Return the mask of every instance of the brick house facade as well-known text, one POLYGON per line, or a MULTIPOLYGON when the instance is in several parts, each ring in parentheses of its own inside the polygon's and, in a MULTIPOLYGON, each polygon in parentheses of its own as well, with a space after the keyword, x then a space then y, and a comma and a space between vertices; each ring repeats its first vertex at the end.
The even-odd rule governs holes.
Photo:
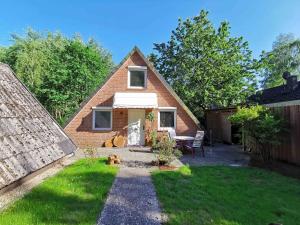
POLYGON ((125 136, 127 140, 125 144, 132 145, 144 145, 145 135, 146 131, 149 127, 149 122, 145 118, 150 111, 154 112, 155 119, 154 124, 155 128, 161 131, 163 130, 174 129, 178 135, 187 135, 194 136, 199 126, 199 122, 172 89, 144 56, 136 46, 120 64, 114 72, 110 75, 106 81, 94 94, 81 104, 81 107, 68 122, 64 129, 69 136, 81 149, 89 146, 98 147, 103 146, 104 141, 118 134, 125 136))

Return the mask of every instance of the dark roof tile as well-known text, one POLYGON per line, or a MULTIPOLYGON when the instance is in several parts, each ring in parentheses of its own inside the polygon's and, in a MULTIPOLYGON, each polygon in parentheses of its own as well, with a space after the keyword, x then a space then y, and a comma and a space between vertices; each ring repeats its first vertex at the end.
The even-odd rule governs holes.
POLYGON ((261 104, 267 104, 274 103, 283 102, 287 101, 300 100, 300 81, 297 82, 297 87, 293 89, 288 89, 287 85, 283 85, 263 90, 258 92, 254 95, 253 95, 248 99, 252 102, 255 102, 261 104))

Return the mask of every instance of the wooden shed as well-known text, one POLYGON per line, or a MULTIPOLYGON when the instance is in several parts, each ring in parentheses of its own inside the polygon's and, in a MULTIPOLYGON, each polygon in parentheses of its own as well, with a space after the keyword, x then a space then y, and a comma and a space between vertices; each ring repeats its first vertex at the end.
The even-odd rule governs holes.
POLYGON ((211 109, 206 111, 206 125, 207 131, 209 135, 213 142, 222 142, 230 144, 238 142, 237 138, 235 134, 238 132, 238 128, 232 125, 228 118, 230 116, 236 112, 238 108, 234 107, 230 107, 232 108, 211 109))

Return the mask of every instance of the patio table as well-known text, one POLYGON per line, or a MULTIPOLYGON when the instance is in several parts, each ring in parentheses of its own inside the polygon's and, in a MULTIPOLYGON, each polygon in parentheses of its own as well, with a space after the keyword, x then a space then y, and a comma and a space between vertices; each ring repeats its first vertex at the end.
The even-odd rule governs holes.
POLYGON ((176 140, 183 141, 192 141, 196 138, 189 136, 174 136, 175 141, 176 140))
POLYGON ((193 142, 195 138, 190 136, 174 136, 175 142, 176 140, 176 145, 177 145, 179 149, 184 150, 185 150, 184 146, 189 145, 187 146, 192 146, 193 142))

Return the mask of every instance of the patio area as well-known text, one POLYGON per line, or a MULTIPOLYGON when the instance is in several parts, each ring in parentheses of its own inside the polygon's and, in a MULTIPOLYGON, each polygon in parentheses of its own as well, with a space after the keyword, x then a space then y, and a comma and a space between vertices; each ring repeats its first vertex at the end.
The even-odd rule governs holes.
POLYGON ((237 145, 229 145, 218 143, 217 143, 213 145, 215 146, 204 146, 205 152, 205 157, 201 156, 199 151, 196 151, 196 155, 193 158, 191 154, 184 154, 180 159, 181 163, 188 164, 194 166, 220 165, 235 166, 247 166, 250 160, 250 156, 249 153, 243 151, 241 146, 237 145))
MULTIPOLYGON (((229 145, 217 143, 213 146, 204 146, 205 152, 205 157, 201 156, 199 151, 196 151, 195 158, 190 154, 185 154, 178 160, 183 164, 188 164, 192 166, 222 165, 233 166, 247 166, 249 162, 250 158, 249 154, 242 150, 241 146, 235 145, 229 145)), ((123 148, 97 148, 97 156, 102 157, 106 157, 112 154, 116 154, 120 156, 122 160, 121 166, 132 167, 144 167, 149 168, 153 167, 151 164, 152 161, 156 160, 155 154, 151 152, 149 147, 127 147, 123 148)), ((84 154, 82 150, 76 153, 78 157, 84 157, 84 154)))

